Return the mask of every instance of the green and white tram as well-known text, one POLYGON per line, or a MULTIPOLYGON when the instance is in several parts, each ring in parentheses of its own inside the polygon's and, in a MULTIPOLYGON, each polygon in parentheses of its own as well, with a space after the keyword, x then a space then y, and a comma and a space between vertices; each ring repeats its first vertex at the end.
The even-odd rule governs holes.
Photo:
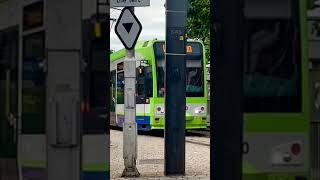
MULTIPOLYGON (((139 130, 147 131, 157 129, 164 129, 164 115, 165 111, 164 102, 164 86, 165 64, 164 41, 155 40, 139 42, 135 47, 136 53, 137 82, 136 87, 137 91, 136 96, 136 120, 139 130)), ((206 59, 204 45, 198 41, 188 41, 187 46, 187 56, 186 65, 187 69, 186 78, 187 82, 186 83, 186 129, 203 129, 207 127, 207 105, 206 66, 206 59)), ((123 65, 125 58, 125 50, 123 49, 110 55, 111 62, 110 66, 111 76, 111 92, 112 96, 111 107, 111 113, 110 124, 116 126, 122 126, 124 119, 124 72, 123 65)))
POLYGON ((310 151, 309 133, 310 131, 308 59, 307 50, 306 1, 300 0, 282 0, 278 1, 266 2, 260 1, 247 1, 247 5, 245 5, 245 24, 244 69, 244 120, 243 175, 243 180, 305 180, 309 179, 310 151))

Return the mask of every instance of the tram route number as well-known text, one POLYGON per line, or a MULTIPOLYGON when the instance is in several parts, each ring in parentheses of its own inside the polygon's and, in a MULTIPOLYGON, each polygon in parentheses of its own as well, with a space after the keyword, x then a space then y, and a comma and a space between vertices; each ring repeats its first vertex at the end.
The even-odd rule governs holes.
POLYGON ((248 154, 250 150, 250 147, 248 142, 243 142, 242 147, 242 153, 244 154, 248 154))

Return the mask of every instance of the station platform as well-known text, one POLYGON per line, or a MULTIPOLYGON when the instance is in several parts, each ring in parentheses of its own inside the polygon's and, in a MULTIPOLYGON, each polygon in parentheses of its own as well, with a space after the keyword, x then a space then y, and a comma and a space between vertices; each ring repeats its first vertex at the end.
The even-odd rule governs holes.
POLYGON ((185 176, 173 177, 168 177, 164 175, 164 139, 162 134, 145 133, 138 135, 138 146, 137 169, 140 173, 140 177, 136 178, 121 178, 122 173, 124 169, 123 152, 123 134, 121 130, 110 130, 110 179, 119 180, 123 180, 127 179, 138 180, 138 179, 145 180, 165 180, 188 179, 193 179, 197 180, 199 179, 206 180, 210 180, 210 138, 206 135, 198 135, 193 133, 186 135, 185 172, 185 176))

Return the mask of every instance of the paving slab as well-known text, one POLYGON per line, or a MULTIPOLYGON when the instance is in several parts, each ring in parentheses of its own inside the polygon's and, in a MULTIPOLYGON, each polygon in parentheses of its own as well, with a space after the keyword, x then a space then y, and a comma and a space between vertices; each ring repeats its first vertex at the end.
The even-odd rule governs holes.
MULTIPOLYGON (((191 142, 186 142, 186 175, 182 177, 164 177, 164 141, 163 137, 152 136, 148 135, 138 135, 138 153, 137 168, 140 174, 140 178, 131 178, 131 180, 139 179, 152 180, 167 180, 188 179, 203 179, 201 180, 210 179, 210 153, 209 138, 197 137, 187 137, 186 139, 191 142), (193 143, 196 141, 201 143, 193 143)), ((123 159, 123 150, 122 152, 123 144, 123 136, 121 130, 110 130, 110 140, 111 138, 110 147, 110 162, 110 173, 111 179, 117 179, 121 180, 126 178, 121 178, 121 175, 124 168, 123 159)))

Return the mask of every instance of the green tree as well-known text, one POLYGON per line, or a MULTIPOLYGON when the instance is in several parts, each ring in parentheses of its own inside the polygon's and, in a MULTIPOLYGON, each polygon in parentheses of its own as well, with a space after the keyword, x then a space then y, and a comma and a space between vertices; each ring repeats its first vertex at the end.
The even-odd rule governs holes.
POLYGON ((188 38, 201 40, 204 43, 207 55, 208 60, 210 61, 210 0, 188 0, 189 2, 189 7, 187 23, 187 32, 188 38))

